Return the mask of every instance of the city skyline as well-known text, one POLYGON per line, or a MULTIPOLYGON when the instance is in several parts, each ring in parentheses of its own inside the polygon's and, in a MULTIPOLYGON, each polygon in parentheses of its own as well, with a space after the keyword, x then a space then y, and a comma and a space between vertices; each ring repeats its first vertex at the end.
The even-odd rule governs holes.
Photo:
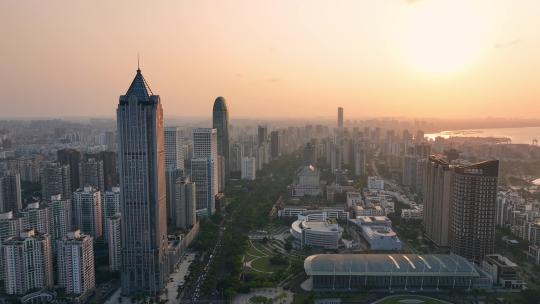
POLYGON ((261 117, 331 117, 338 105, 347 109, 347 117, 401 116, 406 117, 534 117, 539 115, 536 105, 539 89, 534 80, 539 76, 540 57, 529 55, 540 52, 540 39, 534 14, 540 7, 537 1, 506 2, 502 1, 477 1, 473 3, 462 1, 402 1, 357 2, 347 1, 336 4, 320 2, 246 2, 218 3, 202 1, 190 4, 167 2, 157 7, 151 4, 127 5, 123 1, 97 4, 56 2, 3 2, 0 7, 1 32, 5 42, 0 54, 0 62, 4 68, 0 72, 4 94, 1 103, 4 117, 58 117, 57 108, 63 108, 62 116, 111 116, 115 109, 110 100, 118 99, 117 88, 128 85, 123 75, 133 71, 139 53, 142 66, 164 98, 163 107, 168 116, 208 117, 215 96, 225 96, 233 118, 261 117), (147 37, 154 43, 142 45, 134 33, 147 37), (303 111, 287 111, 292 107, 300 107, 303 111), (46 72, 45 78, 35 70, 46 72), (453 20, 461 20, 455 27, 453 20))

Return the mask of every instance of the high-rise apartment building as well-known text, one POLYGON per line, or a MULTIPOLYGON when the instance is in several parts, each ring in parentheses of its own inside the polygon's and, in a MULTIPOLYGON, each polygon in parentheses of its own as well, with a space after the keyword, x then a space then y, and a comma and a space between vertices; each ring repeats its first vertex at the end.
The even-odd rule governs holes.
POLYGON ((167 247, 168 247, 167 228, 164 141, 163 112, 159 96, 153 94, 139 68, 135 77, 125 95, 120 96, 117 113, 118 151, 118 164, 120 181, 121 201, 122 265, 121 276, 122 290, 123 294, 143 293, 158 294, 164 286, 168 276, 167 247))
POLYGON ((121 262, 122 258, 121 251, 121 217, 119 213, 113 216, 106 219, 106 224, 108 249, 109 253, 109 267, 110 271, 121 271, 121 262))
POLYGON ((51 235, 52 241, 60 240, 70 232, 72 228, 72 205, 70 199, 65 199, 59 194, 51 197, 51 202, 49 203, 50 215, 52 220, 51 227, 52 232, 51 235))
POLYGON ((423 203, 424 201, 423 217, 424 233, 426 237, 440 247, 447 247, 449 244, 450 221, 452 200, 452 172, 449 164, 439 157, 431 156, 425 166, 423 177, 424 178, 423 187, 423 203))
POLYGON ((19 211, 20 216, 22 221, 22 230, 28 230, 33 229, 40 233, 48 234, 50 237, 52 234, 52 222, 53 224, 52 216, 50 208, 47 203, 37 202, 33 202, 28 204, 26 208, 19 211))
POLYGON ((120 187, 112 187, 112 189, 107 191, 102 192, 102 212, 103 214, 102 219, 104 226, 104 230, 103 234, 107 240, 108 236, 108 228, 106 224, 108 218, 112 217, 120 213, 120 187))
POLYGON ((103 232, 102 207, 101 196, 100 191, 92 187, 85 187, 79 189, 73 193, 73 209, 75 222, 74 227, 80 230, 83 234, 87 234, 96 239, 102 236, 103 232))
POLYGON ((175 205, 176 205, 175 212, 176 210, 175 223, 176 227, 183 229, 188 229, 194 225, 196 221, 196 185, 187 178, 182 180, 178 179, 176 183, 176 194, 175 205))
MULTIPOLYGON (((70 188, 74 191, 80 187, 79 176, 79 164, 81 160, 81 152, 77 150, 73 149, 62 149, 57 151, 57 160, 60 164, 65 166, 69 166, 69 174, 70 188)), ((57 193, 52 193, 55 194, 57 193)))
POLYGON ((71 174, 70 165, 63 165, 59 163, 53 163, 49 163, 42 167, 41 172, 42 199, 47 202, 51 201, 51 196, 55 195, 60 194, 65 198, 71 198, 72 193, 72 189, 71 174))
POLYGON ((214 213, 215 207, 215 196, 218 192, 219 186, 218 176, 217 145, 217 133, 216 129, 204 128, 197 128, 193 130, 193 157, 191 161, 191 176, 192 180, 196 185, 197 214, 201 216, 208 216, 214 213))
MULTIPOLYGON (((88 186, 93 187, 101 191, 105 191, 105 187, 104 166, 103 161, 95 158, 89 158, 84 160, 79 163, 79 179, 80 187, 86 187, 88 186)), ((77 189, 73 189, 74 192, 77 189)))
POLYGON ((6 294, 19 295, 23 295, 32 290, 37 289, 45 289, 52 288, 54 284, 53 279, 53 269, 51 240, 50 235, 41 233, 34 230, 26 230, 16 237, 11 238, 2 244, 1 248, 4 264, 4 285, 6 294))
POLYGON ((10 238, 19 236, 21 231, 22 227, 21 219, 16 216, 16 213, 10 211, 6 213, 0 213, 0 281, 4 281, 4 259, 2 256, 1 246, 4 242, 10 238))
POLYGON ((13 174, 7 174, 3 176, 0 176, 0 213, 6 213, 10 211, 16 212, 24 207, 22 205, 21 192, 20 175, 17 173, 13 174))
POLYGON ((418 156, 414 155, 405 155, 402 159, 402 182, 403 186, 407 187, 414 190, 416 185, 417 170, 417 166, 418 156))
POLYGON ((457 166, 452 170, 454 171, 452 192, 452 212, 450 230, 450 243, 452 252, 475 262, 480 262, 486 254, 490 254, 494 252, 495 240, 497 193, 499 160, 492 160, 465 166, 457 166))
MULTIPOLYGON (((224 164, 223 169, 225 177, 227 177, 229 173, 229 167, 230 163, 229 154, 229 116, 227 107, 225 99, 222 97, 218 97, 215 101, 213 107, 213 123, 212 127, 217 130, 217 150, 218 155, 224 157, 223 164, 224 164)), ((225 184, 225 180, 222 181, 223 189, 225 184)))
POLYGON ((79 296, 84 295, 91 291, 95 288, 95 281, 94 258, 93 243, 92 239, 89 235, 81 234, 80 230, 76 230, 70 232, 60 240, 57 241, 57 255, 58 285, 64 288, 65 294, 79 296))

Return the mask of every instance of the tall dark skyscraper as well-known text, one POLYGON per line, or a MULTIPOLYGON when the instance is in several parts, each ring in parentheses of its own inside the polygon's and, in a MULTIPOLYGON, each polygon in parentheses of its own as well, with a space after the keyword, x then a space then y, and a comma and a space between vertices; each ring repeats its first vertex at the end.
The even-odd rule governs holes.
POLYGON ((451 251, 472 261, 481 262, 485 255, 493 253, 495 249, 495 239, 497 192, 499 160, 492 160, 479 163, 467 166, 459 166, 454 169, 452 196, 452 209, 450 239, 451 251))
POLYGON ((217 130, 217 141, 218 155, 224 158, 225 171, 225 175, 228 176, 229 170, 229 135, 228 131, 229 125, 229 116, 227 107, 225 99, 222 97, 218 97, 215 101, 213 107, 213 128, 217 130))
POLYGON ((130 294, 141 292, 149 294, 157 294, 164 286, 168 275, 166 223, 166 201, 163 112, 159 95, 153 95, 139 68, 133 81, 125 95, 120 96, 117 112, 118 154, 118 159, 121 195, 122 251, 122 267, 121 272, 122 294, 130 294))
POLYGON ((337 125, 339 130, 341 131, 343 129, 344 125, 344 114, 343 109, 342 107, 338 107, 338 118, 337 125))
POLYGON ((69 165, 70 171, 70 188, 74 191, 80 187, 85 185, 80 185, 79 176, 80 178, 79 168, 79 164, 81 161, 81 152, 77 150, 73 149, 62 149, 57 151, 57 158, 58 162, 62 165, 69 165))
POLYGON ((258 144, 260 145, 266 142, 267 140, 268 132, 267 134, 268 128, 265 126, 258 125, 258 144))

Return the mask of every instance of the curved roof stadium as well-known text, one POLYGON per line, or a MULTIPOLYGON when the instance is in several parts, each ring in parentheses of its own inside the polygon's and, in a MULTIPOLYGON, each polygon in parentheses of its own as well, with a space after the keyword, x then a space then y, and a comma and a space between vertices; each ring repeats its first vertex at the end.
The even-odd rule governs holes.
POLYGON ((404 276, 447 276, 478 277, 479 275, 474 266, 464 258, 456 255, 448 254, 429 254, 425 255, 411 254, 321 254, 307 257, 304 262, 304 268, 307 276, 336 275, 349 275, 356 276, 361 275, 374 276, 391 275, 389 274, 404 276))

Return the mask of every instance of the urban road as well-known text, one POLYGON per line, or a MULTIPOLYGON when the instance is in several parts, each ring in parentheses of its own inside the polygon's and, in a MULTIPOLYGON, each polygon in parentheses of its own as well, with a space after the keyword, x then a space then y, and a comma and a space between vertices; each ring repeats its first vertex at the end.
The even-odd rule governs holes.
POLYGON ((207 277, 210 268, 222 244, 223 231, 225 230, 223 224, 224 222, 222 221, 219 231, 218 239, 212 250, 210 255, 202 271, 199 275, 196 281, 189 290, 183 290, 182 303, 220 303, 219 296, 220 296, 217 290, 210 294, 203 294, 201 290, 207 277))

